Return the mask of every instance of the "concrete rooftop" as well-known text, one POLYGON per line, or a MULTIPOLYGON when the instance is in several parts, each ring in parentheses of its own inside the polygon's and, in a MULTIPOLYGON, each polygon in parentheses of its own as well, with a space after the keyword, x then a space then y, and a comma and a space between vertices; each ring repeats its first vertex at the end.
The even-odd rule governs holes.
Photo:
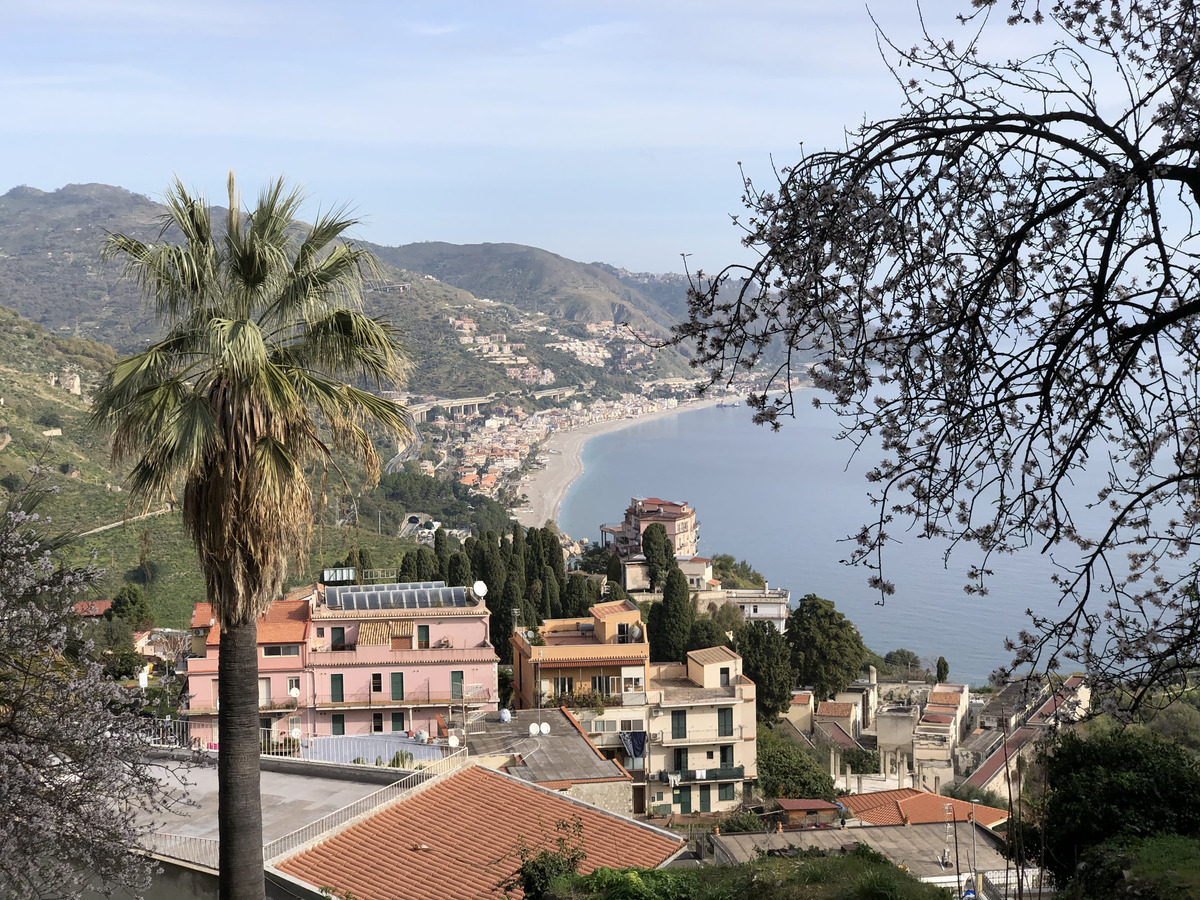
POLYGON ((613 762, 600 758, 590 742, 559 708, 539 710, 525 710, 513 713, 510 723, 499 722, 499 713, 488 713, 485 718, 471 725, 466 741, 472 757, 520 756, 521 765, 508 767, 509 774, 536 783, 618 778, 623 774, 613 762), (529 735, 529 724, 542 722, 550 724, 550 733, 535 737, 529 735))

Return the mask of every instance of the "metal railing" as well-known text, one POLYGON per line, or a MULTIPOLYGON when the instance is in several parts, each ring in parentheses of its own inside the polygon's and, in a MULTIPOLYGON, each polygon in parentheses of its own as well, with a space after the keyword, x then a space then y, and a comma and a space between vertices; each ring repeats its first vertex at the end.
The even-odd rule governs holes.
POLYGON ((167 833, 152 833, 143 836, 140 847, 144 850, 155 855, 203 866, 215 871, 219 869, 219 841, 215 839, 197 837, 167 833))
POLYGON ((739 766, 703 769, 699 770, 660 770, 657 775, 657 780, 662 783, 673 783, 672 777, 680 783, 722 781, 744 780, 745 774, 744 766, 739 766))
POLYGON ((322 835, 341 826, 382 806, 396 801, 413 791, 432 778, 454 771, 466 763, 467 749, 463 748, 453 754, 431 763, 390 785, 297 830, 264 845, 263 853, 265 862, 290 854, 294 850, 317 839, 322 835))
POLYGON ((743 735, 743 726, 737 725, 729 729, 713 728, 702 729, 696 728, 688 728, 682 736, 675 736, 670 729, 653 733, 653 740, 665 746, 708 743, 716 743, 741 740, 743 735))

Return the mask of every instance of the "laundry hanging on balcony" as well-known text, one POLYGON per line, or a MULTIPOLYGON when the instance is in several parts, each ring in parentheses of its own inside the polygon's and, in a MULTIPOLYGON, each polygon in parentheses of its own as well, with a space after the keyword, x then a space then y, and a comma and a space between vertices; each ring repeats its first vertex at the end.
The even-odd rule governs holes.
POLYGON ((644 756, 646 745, 646 732, 642 731, 630 731, 628 732, 620 732, 619 736, 626 752, 629 757, 636 758, 640 758, 644 756))

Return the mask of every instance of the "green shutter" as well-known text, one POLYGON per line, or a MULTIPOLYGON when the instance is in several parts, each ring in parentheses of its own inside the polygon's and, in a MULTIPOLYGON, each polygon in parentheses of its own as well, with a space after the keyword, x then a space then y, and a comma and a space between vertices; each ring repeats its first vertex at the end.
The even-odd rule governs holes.
POLYGON ((451 671, 451 695, 452 699, 458 700, 463 698, 463 691, 464 671, 451 671))
POLYGON ((393 672, 391 675, 391 699, 398 701, 404 699, 404 674, 401 672, 393 672))
POLYGON ((391 732, 402 732, 406 731, 404 719, 405 715, 403 712, 391 712, 391 732))
POLYGON ((330 701, 337 703, 344 702, 343 674, 330 674, 330 701))
POLYGON ((732 708, 718 708, 718 736, 723 737, 731 737, 733 734, 733 712, 732 708))
POLYGON ((711 811, 711 804, 710 785, 706 784, 699 785, 699 812, 706 813, 711 811))
POLYGON ((345 734, 345 723, 343 714, 334 714, 332 717, 332 734, 336 736, 340 736, 345 734))
POLYGON ((686 710, 673 710, 671 718, 672 731, 671 735, 673 739, 683 739, 687 737, 686 714, 686 710))

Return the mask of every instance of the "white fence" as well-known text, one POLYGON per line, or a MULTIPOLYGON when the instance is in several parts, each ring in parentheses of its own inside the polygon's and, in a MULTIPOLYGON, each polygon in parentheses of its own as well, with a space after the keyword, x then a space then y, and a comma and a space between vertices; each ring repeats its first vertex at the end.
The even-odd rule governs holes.
POLYGON ((177 860, 206 867, 215 871, 219 869, 219 840, 166 833, 151 833, 143 837, 141 843, 142 849, 161 857, 177 860))

